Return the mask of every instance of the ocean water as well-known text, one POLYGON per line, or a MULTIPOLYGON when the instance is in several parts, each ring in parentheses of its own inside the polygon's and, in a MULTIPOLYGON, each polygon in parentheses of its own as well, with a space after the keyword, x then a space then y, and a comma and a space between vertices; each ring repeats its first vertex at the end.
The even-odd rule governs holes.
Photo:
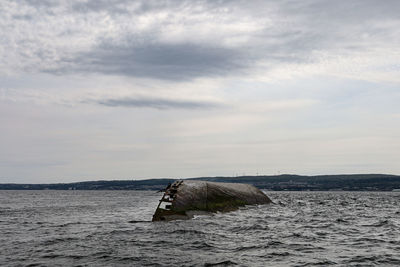
POLYGON ((154 223, 149 222, 162 194, 150 191, 0 191, 0 266, 7 266, 279 266, 400 266, 400 192, 266 192, 275 203, 271 205, 249 206, 234 212, 196 217, 192 220, 154 223))

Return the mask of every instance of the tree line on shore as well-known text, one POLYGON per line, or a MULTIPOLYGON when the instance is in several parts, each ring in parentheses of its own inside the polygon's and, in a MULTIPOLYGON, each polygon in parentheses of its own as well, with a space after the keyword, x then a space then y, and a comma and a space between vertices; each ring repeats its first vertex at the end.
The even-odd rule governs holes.
MULTIPOLYGON (((218 182, 245 183, 253 185, 261 189, 280 191, 286 190, 293 191, 322 191, 333 190, 356 191, 400 191, 400 176, 395 175, 377 174, 330 175, 307 176, 283 174, 284 175, 264 176, 266 175, 230 177, 209 177, 187 178, 188 179, 194 179, 218 182)), ((70 183, 36 184, 20 184, 6 183, 0 184, 0 190, 161 190, 177 179, 167 178, 163 179, 127 180, 110 180, 90 181, 70 183)))

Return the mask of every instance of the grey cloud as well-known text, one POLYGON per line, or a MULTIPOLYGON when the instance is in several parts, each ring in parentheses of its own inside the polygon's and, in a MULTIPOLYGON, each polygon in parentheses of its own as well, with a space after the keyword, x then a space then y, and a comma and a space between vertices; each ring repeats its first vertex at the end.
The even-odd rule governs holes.
MULTIPOLYGON (((71 5, 71 11, 80 13, 101 12, 106 12, 109 14, 127 13, 129 8, 129 12, 137 13, 141 13, 152 12, 160 10, 167 10, 171 11, 173 10, 185 8, 189 6, 198 5, 206 7, 209 9, 213 7, 218 8, 225 5, 229 3, 225 3, 225 1, 207 1, 201 0, 181 1, 165 0, 167 1, 151 0, 134 1, 128 0, 89 0, 85 1, 76 2, 71 5)), ((230 4, 234 4, 238 1, 232 1, 230 0, 230 4)))
POLYGON ((46 69, 47 72, 59 74, 71 72, 85 73, 85 72, 127 76, 143 78, 152 78, 164 80, 183 81, 201 77, 218 77, 232 75, 245 74, 259 62, 263 61, 272 66, 281 62, 292 62, 296 63, 310 60, 309 53, 321 44, 320 36, 313 34, 305 34, 301 32, 290 31, 280 34, 265 32, 259 36, 262 40, 255 40, 255 44, 239 47, 230 48, 221 46, 216 43, 205 44, 185 43, 172 44, 144 42, 140 43, 135 42, 133 37, 127 37, 131 41, 123 45, 116 44, 111 40, 102 40, 101 44, 88 51, 78 53, 71 58, 64 58, 55 69, 46 69), (267 39, 267 43, 262 42, 267 39))
POLYGON ((125 0, 114 0, 110 1, 104 0, 97 0, 95 1, 84 1, 73 3, 71 7, 72 11, 81 13, 98 12, 117 13, 127 13, 126 7, 129 2, 125 0))
POLYGON ((379 1, 375 0, 338 1, 321 0, 310 0, 312 1, 288 2, 283 7, 285 12, 292 14, 296 13, 306 15, 319 20, 316 21, 322 20, 328 23, 332 22, 326 18, 332 18, 335 23, 351 20, 360 22, 364 19, 387 18, 397 18, 400 7, 400 2, 396 0, 379 1))
POLYGON ((60 5, 60 1, 56 0, 25 0, 22 2, 24 2, 29 5, 36 8, 45 8, 58 6, 60 5))
POLYGON ((145 78, 152 78, 168 80, 186 80, 206 76, 210 77, 223 75, 229 72, 234 72, 243 71, 248 67, 249 57, 243 56, 243 51, 210 45, 184 44, 149 44, 140 45, 132 44, 127 46, 115 45, 111 43, 105 43, 90 51, 80 53, 73 58, 63 60, 64 67, 57 69, 48 69, 45 71, 53 73, 78 72, 92 72, 106 74, 113 74, 145 78))
MULTIPOLYGON (((33 62, 32 66, 40 71, 56 74, 75 73, 95 73, 164 80, 185 81, 200 77, 215 77, 239 75, 250 72, 261 61, 265 71, 282 63, 313 62, 316 51, 337 53, 337 50, 351 52, 369 48, 367 46, 385 43, 396 44, 400 41, 400 36, 395 31, 400 11, 400 1, 376 1, 372 0, 356 1, 326 1, 322 0, 294 1, 243 1, 239 0, 209 1, 204 0, 182 1, 133 1, 123 0, 52 1, 24 0, 31 6, 50 7, 38 14, 16 14, 13 19, 33 19, 42 13, 52 14, 51 6, 59 5, 54 11, 57 16, 42 17, 50 22, 57 17, 65 15, 76 16, 77 21, 92 12, 100 17, 110 15, 110 24, 116 27, 117 36, 107 38, 107 32, 90 35, 97 31, 79 32, 79 27, 59 29, 58 37, 63 39, 87 36, 89 41, 81 46, 67 46, 59 48, 56 44, 66 44, 62 42, 42 44, 43 40, 29 39, 29 45, 24 45, 23 39, 18 42, 21 47, 18 52, 22 62, 33 62), (202 25, 203 22, 210 23, 210 27, 223 23, 227 26, 224 33, 211 32, 202 39, 191 38, 188 33, 179 39, 168 42, 168 31, 176 25, 179 29, 194 25, 202 25), (145 30, 138 30, 125 25, 139 23, 136 16, 148 13, 150 17, 159 10, 168 18, 145 30), (260 30, 255 31, 237 30, 228 26, 244 18, 244 26, 248 21, 260 23, 260 30), (238 36, 247 40, 239 45, 228 46, 229 40, 238 36), (392 21, 385 24, 372 24, 377 21, 392 21), (162 31, 164 38, 159 38, 162 31), (25 54, 29 56, 27 61, 25 54)), ((192 35, 197 35, 194 28, 192 35)), ((23 65, 24 69, 31 70, 23 65)))
POLYGON ((33 16, 31 15, 26 14, 24 15, 13 15, 12 18, 16 20, 32 20, 33 18, 33 16))
MULTIPOLYGON (((256 16, 261 16, 269 15, 271 8, 283 15, 309 16, 314 19, 320 19, 325 20, 329 17, 333 18, 333 22, 343 21, 343 19, 356 21, 362 18, 368 19, 375 18, 397 17, 400 6, 399 0, 387 0, 383 1, 375 0, 355 0, 351 1, 341 0, 337 1, 325 0, 315 0, 295 1, 291 0, 271 1, 256 0, 252 1, 234 0, 199 0, 181 1, 165 0, 167 1, 151 0, 134 1, 126 0, 87 0, 85 1, 72 1, 70 6, 72 11, 81 12, 106 12, 110 14, 123 12, 127 10, 138 12, 146 12, 160 10, 169 10, 196 7, 198 11, 203 12, 223 9, 238 12, 240 11, 254 14, 256 16)), ((58 1, 46 0, 24 0, 35 6, 51 6, 56 5, 58 1)))
MULTIPOLYGON (((287 1, 279 6, 279 14, 297 21, 297 25, 293 25, 294 29, 299 27, 311 35, 318 35, 318 39, 317 48, 324 49, 337 48, 337 47, 362 50, 365 45, 371 44, 373 41, 386 42, 394 35, 400 38, 399 33, 395 34, 392 27, 396 28, 399 22, 400 2, 395 0, 382 1, 370 0, 348 1, 311 0, 307 1, 287 1), (360 39, 362 35, 371 37, 368 41, 360 39)), ((313 36, 304 36, 308 38, 313 36)))
POLYGON ((94 103, 110 107, 120 107, 143 108, 151 108, 163 110, 168 109, 210 109, 222 106, 214 102, 205 101, 183 100, 177 100, 161 98, 143 98, 145 97, 135 98, 126 97, 124 98, 115 98, 84 101, 90 103, 94 103))

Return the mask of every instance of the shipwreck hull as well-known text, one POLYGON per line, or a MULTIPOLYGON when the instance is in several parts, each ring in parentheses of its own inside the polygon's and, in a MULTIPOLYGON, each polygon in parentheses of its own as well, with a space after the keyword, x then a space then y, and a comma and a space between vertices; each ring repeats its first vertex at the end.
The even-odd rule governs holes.
POLYGON ((203 181, 186 180, 184 181, 177 181, 168 186, 153 216, 153 221, 161 221, 165 220, 186 219, 192 218, 194 214, 201 214, 215 212, 225 212, 235 210, 244 205, 267 204, 272 202, 264 193, 252 185, 235 183, 222 183, 203 181))

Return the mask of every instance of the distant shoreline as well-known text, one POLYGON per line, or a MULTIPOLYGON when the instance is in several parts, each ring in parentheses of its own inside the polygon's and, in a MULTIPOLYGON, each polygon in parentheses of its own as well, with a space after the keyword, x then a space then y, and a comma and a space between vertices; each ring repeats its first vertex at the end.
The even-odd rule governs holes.
MULTIPOLYGON (((241 183, 246 183, 251 184, 259 188, 274 191, 400 191, 400 176, 396 175, 378 174, 362 174, 340 175, 327 175, 307 176, 283 174, 284 175, 264 176, 266 175, 252 176, 226 177, 209 177, 187 178, 185 179, 195 179, 211 181, 241 183)), ((0 190, 161 190, 176 179, 167 179, 124 180, 113 180, 91 181, 68 183, 35 184, 0 183, 0 190)))

